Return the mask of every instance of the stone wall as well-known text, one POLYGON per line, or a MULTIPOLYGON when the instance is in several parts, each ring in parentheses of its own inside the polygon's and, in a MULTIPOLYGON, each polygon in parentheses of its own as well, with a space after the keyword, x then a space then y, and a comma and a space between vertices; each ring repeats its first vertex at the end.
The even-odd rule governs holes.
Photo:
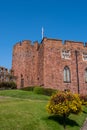
POLYGON ((87 67, 87 57, 86 59, 87 53, 87 49, 86 44, 84 47, 84 43, 80 42, 70 41, 65 41, 63 45, 62 40, 52 39, 44 38, 40 44, 38 42, 32 43, 31 42, 26 40, 16 44, 13 49, 13 55, 12 68, 14 71, 14 75, 17 76, 17 84, 18 88, 22 87, 31 86, 37 86, 37 85, 46 87, 51 88, 55 88, 59 90, 61 90, 70 89, 72 92, 77 93, 82 93, 87 94, 87 84, 85 81, 85 70, 87 67), (70 70, 71 78, 71 82, 64 82, 64 67, 67 66, 68 66, 70 70))

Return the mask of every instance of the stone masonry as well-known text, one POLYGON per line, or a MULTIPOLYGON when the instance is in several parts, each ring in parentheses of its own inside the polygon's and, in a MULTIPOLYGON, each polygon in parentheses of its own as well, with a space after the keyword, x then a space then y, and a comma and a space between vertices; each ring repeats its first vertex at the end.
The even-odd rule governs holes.
POLYGON ((13 51, 12 68, 13 72, 14 70, 14 76, 18 77, 17 78, 16 83, 17 81, 17 86, 18 88, 30 86, 42 86, 46 88, 52 88, 60 90, 64 90, 69 89, 74 93, 80 93, 87 94, 87 84, 86 80, 87 76, 86 72, 87 68, 87 45, 85 42, 85 46, 83 42, 68 41, 64 41, 64 45, 62 42, 62 40, 52 39, 47 38, 43 38, 43 39, 40 44, 37 42, 32 43, 31 41, 27 40, 21 42, 14 45, 13 51), (70 82, 64 82, 64 67, 67 66, 68 66, 70 70, 70 82))

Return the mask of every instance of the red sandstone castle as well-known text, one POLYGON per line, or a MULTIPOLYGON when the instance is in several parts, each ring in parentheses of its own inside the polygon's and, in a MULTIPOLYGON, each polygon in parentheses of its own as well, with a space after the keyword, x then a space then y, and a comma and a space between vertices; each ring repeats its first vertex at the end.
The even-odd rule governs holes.
POLYGON ((13 49, 13 55, 12 68, 14 71, 14 76, 18 77, 17 78, 17 84, 18 88, 29 86, 42 86, 46 88, 52 88, 60 90, 65 90, 70 89, 72 92, 77 93, 82 93, 87 94, 87 44, 83 45, 85 44, 81 42, 68 41, 65 41, 63 45, 62 40, 53 39, 43 38, 42 42, 39 44, 38 42, 32 43, 31 42, 31 41, 26 40, 16 44, 13 49))

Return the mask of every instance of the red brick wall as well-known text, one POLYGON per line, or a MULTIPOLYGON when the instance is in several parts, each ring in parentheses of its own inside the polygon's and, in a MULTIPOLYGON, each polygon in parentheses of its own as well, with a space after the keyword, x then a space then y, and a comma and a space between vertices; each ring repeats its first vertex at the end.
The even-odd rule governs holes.
POLYGON ((76 93, 78 92, 78 85, 79 87, 80 94, 81 93, 87 94, 87 83, 85 83, 85 76, 84 78, 85 69, 87 66, 87 61, 83 61, 82 54, 83 52, 87 52, 87 47, 84 47, 84 45, 82 42, 66 41, 62 45, 62 40, 50 39, 44 38, 41 44, 38 44, 38 42, 35 42, 33 46, 30 41, 24 41, 20 44, 21 43, 16 44, 13 49, 13 55, 12 68, 14 71, 14 75, 18 77, 17 80, 17 84, 19 89, 21 87, 20 82, 21 84, 21 74, 24 81, 24 87, 28 86, 39 85, 46 87, 55 88, 60 90, 69 89, 73 92, 76 93), (63 71, 65 66, 67 66, 70 68, 71 76, 71 82, 69 83, 65 83, 63 77, 63 71), (69 50, 71 54, 70 57, 70 59, 64 59, 61 57, 62 53, 62 50, 69 50), (77 64, 78 62, 78 80, 77 78, 77 64), (77 63, 76 62, 76 55, 75 51, 77 51, 77 63), (78 84, 77 80, 78 81, 80 82, 78 84))

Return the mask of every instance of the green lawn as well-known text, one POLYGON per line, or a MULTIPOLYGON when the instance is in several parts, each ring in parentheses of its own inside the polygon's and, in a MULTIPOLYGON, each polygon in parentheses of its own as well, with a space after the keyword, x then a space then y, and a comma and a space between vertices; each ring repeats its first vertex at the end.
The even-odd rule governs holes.
MULTIPOLYGON (((46 105, 50 97, 47 96, 34 94, 33 92, 24 91, 20 90, 7 90, 3 91, 0 91, 0 130, 64 130, 62 123, 62 119, 54 116, 50 116, 46 111, 46 105)), ((84 112, 79 115, 72 115, 68 118, 66 122, 67 126, 67 130, 80 130, 80 126, 81 127, 83 122, 87 116, 87 109, 85 106, 84 108, 84 112)))

